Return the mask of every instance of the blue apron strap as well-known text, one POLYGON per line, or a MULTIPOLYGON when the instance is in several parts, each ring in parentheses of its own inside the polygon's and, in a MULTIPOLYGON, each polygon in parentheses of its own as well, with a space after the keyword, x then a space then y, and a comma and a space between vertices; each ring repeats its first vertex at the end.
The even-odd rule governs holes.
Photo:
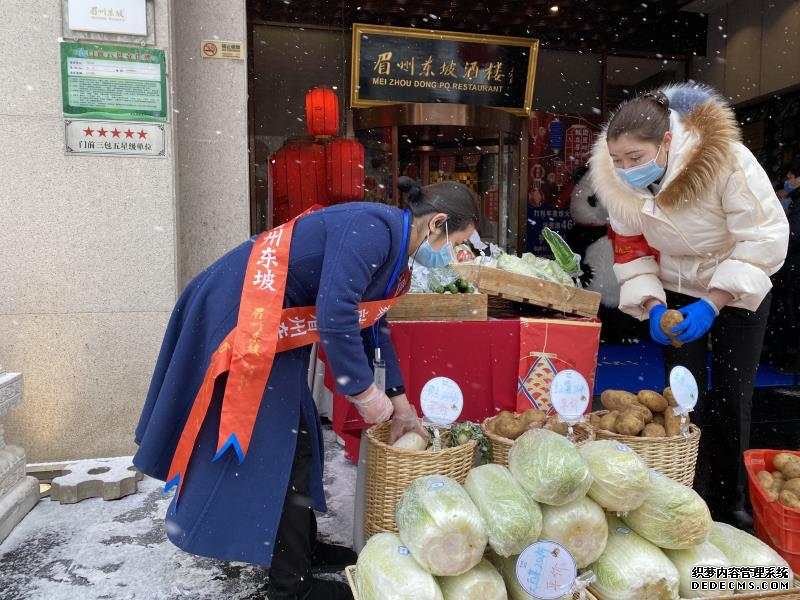
MULTIPOLYGON (((408 266, 408 251, 411 221, 411 215, 409 210, 403 210, 402 215, 402 234, 400 252, 394 266, 393 270, 383 294, 383 298, 389 298, 394 291, 397 285, 401 275, 408 266)), ((379 321, 373 325, 372 330, 373 344, 377 348, 378 342, 379 321)))

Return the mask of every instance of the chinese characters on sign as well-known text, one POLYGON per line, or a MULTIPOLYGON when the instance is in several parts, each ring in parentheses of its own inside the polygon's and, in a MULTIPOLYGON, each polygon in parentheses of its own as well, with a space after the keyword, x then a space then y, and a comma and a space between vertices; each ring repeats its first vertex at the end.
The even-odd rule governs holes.
POLYGON ((368 106, 382 102, 440 102, 500 107, 527 114, 531 107, 538 41, 521 38, 508 38, 354 25, 354 52, 352 102, 354 106, 368 106))
POLYGON ((420 402, 423 414, 428 421, 438 426, 448 426, 457 420, 463 409, 463 393, 456 382, 446 377, 434 377, 423 386, 420 395, 420 402))
POLYGON ((68 13, 69 29, 76 31, 86 31, 141 36, 147 36, 146 0, 68 0, 68 13))
POLYGON ((110 155, 152 157, 165 157, 165 140, 164 125, 147 123, 123 123, 111 121, 65 120, 65 149, 67 154, 96 155, 110 155))
POLYGON ((551 541, 543 540, 530 545, 519 555, 516 565, 516 574, 519 585, 530 595, 541 600, 555 600, 569 595, 573 588, 577 575, 577 569, 575 561, 568 551, 561 545, 551 541))
POLYGON ((164 122, 167 116, 167 105, 165 55, 161 49, 99 44, 61 42, 61 66, 63 111, 65 117, 132 121, 147 121, 164 122))
POLYGON ((240 42, 209 40, 205 40, 201 42, 201 57, 206 58, 244 60, 244 45, 240 42))
POLYGON ((588 406, 590 396, 588 382, 580 373, 574 370, 566 369, 556 374, 551 385, 550 396, 552 406, 563 420, 569 422, 577 422, 585 412, 588 406))

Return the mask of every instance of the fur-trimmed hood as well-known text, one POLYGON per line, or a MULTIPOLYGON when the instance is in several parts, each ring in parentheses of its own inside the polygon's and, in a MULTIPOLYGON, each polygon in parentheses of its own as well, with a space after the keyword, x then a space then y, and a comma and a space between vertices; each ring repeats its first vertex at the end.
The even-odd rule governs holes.
MULTIPOLYGON (((733 158, 733 146, 740 142, 741 136, 732 108, 711 89, 694 83, 683 83, 661 89, 670 100, 670 127, 673 137, 670 147, 667 169, 657 196, 658 205, 666 210, 680 206, 694 205, 711 190, 719 176, 729 171, 733 158)), ((593 185, 600 200, 609 210, 615 220, 631 223, 636 221, 645 200, 652 196, 649 191, 634 189, 620 179, 609 155, 605 129, 594 145, 590 162, 593 185)))

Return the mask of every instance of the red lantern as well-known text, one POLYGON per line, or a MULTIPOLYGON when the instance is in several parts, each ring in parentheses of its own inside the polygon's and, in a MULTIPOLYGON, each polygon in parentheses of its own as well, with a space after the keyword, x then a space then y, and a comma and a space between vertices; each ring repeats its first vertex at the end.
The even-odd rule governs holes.
POLYGON ((354 139, 337 138, 326 146, 327 172, 327 193, 330 203, 357 201, 363 200, 364 192, 365 168, 364 169, 365 153, 363 145, 354 139))
POLYGON ((335 91, 330 88, 322 87, 312 88, 307 92, 305 100, 306 124, 308 133, 313 136, 336 136, 339 129, 339 100, 335 91))
POLYGON ((326 204, 325 179, 325 150, 323 145, 306 140, 287 141, 271 158, 271 168, 273 192, 274 225, 282 224, 315 204, 326 204))

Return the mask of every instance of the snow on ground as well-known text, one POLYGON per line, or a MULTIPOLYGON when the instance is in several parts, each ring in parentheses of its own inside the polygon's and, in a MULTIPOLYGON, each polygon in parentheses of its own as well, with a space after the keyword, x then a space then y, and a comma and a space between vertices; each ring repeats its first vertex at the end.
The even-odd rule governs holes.
MULTIPOLYGON (((139 485, 139 493, 116 501, 91 499, 70 505, 61 505, 46 498, 41 501, 0 546, 0 600, 220 600, 264 600, 266 577, 263 569, 242 563, 229 563, 190 555, 178 549, 167 540, 164 528, 164 515, 171 498, 162 494, 162 483, 146 477, 139 485)), ((332 432, 326 429, 326 458, 325 483, 329 512, 319 518, 320 537, 335 543, 351 544, 353 525, 353 491, 355 487, 355 467, 348 463, 332 432)))

